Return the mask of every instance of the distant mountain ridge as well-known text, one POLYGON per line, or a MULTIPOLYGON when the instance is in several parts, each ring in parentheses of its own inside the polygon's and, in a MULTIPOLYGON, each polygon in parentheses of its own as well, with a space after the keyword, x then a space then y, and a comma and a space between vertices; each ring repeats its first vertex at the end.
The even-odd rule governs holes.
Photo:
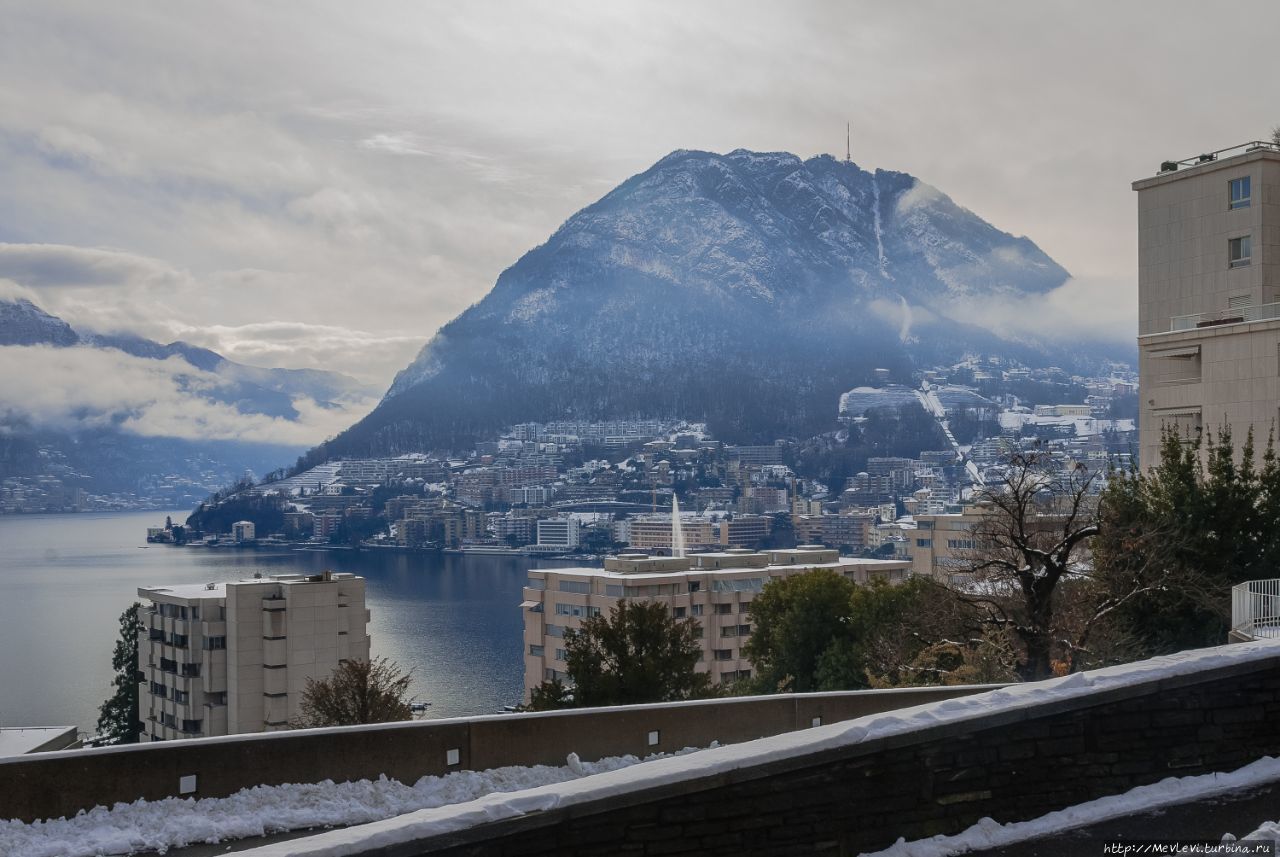
POLYGON ((264 368, 236 363, 211 350, 180 341, 165 344, 130 334, 80 333, 64 321, 52 315, 25 298, 0 299, 0 345, 47 345, 57 347, 80 346, 115 350, 144 359, 165 360, 176 356, 198 370, 215 374, 224 380, 223 388, 209 392, 215 400, 236 404, 242 412, 297 419, 298 414, 292 403, 293 397, 302 395, 325 407, 336 407, 339 401, 376 395, 376 389, 345 374, 325 370, 264 368))
MULTIPOLYGON (((124 502, 192 504, 243 476, 247 469, 262 475, 297 457, 301 446, 243 434, 239 440, 210 437, 170 437, 154 430, 139 435, 123 426, 137 415, 138 405, 165 391, 142 388, 129 405, 68 400, 66 411, 56 416, 28 408, 25 400, 0 401, 0 480, 15 477, 31 486, 48 477, 68 488, 82 488, 93 494, 133 498, 124 502)), ((36 372, 53 355, 33 354, 25 349, 90 350, 93 358, 66 365, 100 367, 104 373, 121 366, 120 359, 163 362, 154 376, 161 387, 172 386, 163 405, 179 411, 198 410, 202 400, 223 405, 252 420, 259 415, 306 424, 299 402, 305 398, 327 410, 366 407, 377 391, 351 377, 335 372, 252 367, 231 361, 213 351, 180 341, 164 344, 129 334, 82 333, 25 299, 0 299, 0 348, 10 349, 7 358, 36 372)), ((76 396, 69 387, 57 389, 64 399, 76 396)))
POLYGON ((591 418, 646 414, 705 419, 725 439, 760 440, 825 431, 835 418, 839 395, 887 368, 893 381, 909 381, 913 368, 976 353, 999 353, 1035 365, 1079 363, 1081 356, 1043 343, 1008 340, 952 317, 963 304, 1050 292, 1068 279, 1068 273, 1027 238, 1006 234, 907 173, 868 170, 826 155, 804 160, 789 153, 675 151, 568 219, 546 243, 529 251, 503 273, 487 296, 440 329, 411 364, 399 373, 380 406, 360 423, 307 456, 308 463, 330 457, 458 446, 510 422, 566 417, 591 418))

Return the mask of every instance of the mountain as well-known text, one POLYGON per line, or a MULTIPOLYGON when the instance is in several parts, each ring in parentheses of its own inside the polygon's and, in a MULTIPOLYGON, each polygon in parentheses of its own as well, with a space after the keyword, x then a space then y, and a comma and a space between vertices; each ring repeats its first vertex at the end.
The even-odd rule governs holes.
POLYGON ((706 419, 720 438, 745 441, 811 435, 832 426, 840 394, 872 379, 875 368, 888 369, 892 380, 910 382, 911 370, 974 352, 997 353, 1035 365, 1069 365, 1075 357, 1033 341, 1009 341, 952 317, 979 302, 1046 293, 1065 282, 1069 274, 1028 239, 1007 234, 907 173, 864 170, 848 161, 738 150, 725 155, 699 151, 675 151, 577 214, 503 273, 487 296, 440 329, 370 415, 307 459, 465 445, 477 436, 514 422, 562 417, 589 418, 646 414, 706 419))
MULTIPOLYGON (((142 502, 187 503, 240 478, 247 468, 261 474, 297 456, 306 447, 291 438, 328 433, 317 414, 331 413, 341 426, 343 413, 364 411, 377 391, 351 377, 335 372, 252 367, 231 361, 213 351, 179 341, 164 344, 133 335, 81 332, 25 299, 0 299, 0 343, 9 376, 0 376, 0 482, 14 478, 21 492, 43 491, 49 481, 100 495, 120 495, 124 503, 142 502)), ((0 483, 0 512, 8 502, 6 492, 18 490, 0 483)))
POLYGON ((70 346, 78 343, 80 337, 67 323, 45 312, 27 299, 0 300, 0 345, 25 345, 48 344, 58 346, 70 346))

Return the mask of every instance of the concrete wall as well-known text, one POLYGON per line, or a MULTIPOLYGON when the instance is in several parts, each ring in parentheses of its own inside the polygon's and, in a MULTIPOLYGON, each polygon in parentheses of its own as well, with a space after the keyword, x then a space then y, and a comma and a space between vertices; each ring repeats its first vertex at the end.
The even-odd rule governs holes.
POLYGON ((569 751, 586 760, 625 754, 636 755, 744 741, 812 726, 815 717, 829 723, 984 691, 991 685, 775 696, 537 714, 527 714, 218 737, 0 759, 0 819, 58 818, 100 805, 179 796, 182 777, 196 776, 195 797, 225 796, 252 785, 374 779, 383 774, 406 783, 456 770, 539 764, 563 765, 569 751), (448 765, 449 750, 457 750, 457 763, 448 765), (656 730, 657 745, 647 739, 656 730))
POLYGON ((1095 691, 1087 695, 995 710, 989 714, 706 775, 644 787, 458 831, 385 846, 342 851, 352 857, 415 857, 419 855, 461 855, 603 857, 620 854, 791 855, 848 855, 881 850, 897 840, 958 833, 986 816, 1003 823, 1026 819, 1166 778, 1232 770, 1280 750, 1280 656, 1095 691))

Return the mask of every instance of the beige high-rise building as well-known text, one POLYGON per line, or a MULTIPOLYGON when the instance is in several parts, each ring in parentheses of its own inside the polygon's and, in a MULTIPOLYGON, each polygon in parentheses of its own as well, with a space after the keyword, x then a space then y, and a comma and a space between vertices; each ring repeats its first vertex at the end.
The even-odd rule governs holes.
POLYGON ((153 741, 283 729, 298 714, 307 678, 326 679, 344 660, 368 660, 370 649, 364 579, 351 574, 326 572, 320 575, 279 575, 222 583, 139 588, 138 594, 152 603, 142 614, 144 626, 139 638, 139 663, 143 676, 139 690, 139 719, 146 725, 143 740, 153 741))
POLYGON ((910 572, 910 561, 840 557, 838 551, 809 545, 792 549, 761 552, 737 550, 672 557, 625 554, 606 558, 603 568, 531 569, 524 592, 525 701, 531 690, 549 678, 567 678, 563 634, 589 616, 606 614, 622 599, 665 603, 675 618, 696 617, 702 628, 702 656, 696 670, 711 673, 715 682, 750 677, 751 666, 741 650, 751 635, 750 603, 769 580, 818 569, 831 569, 860 584, 879 579, 895 583, 905 581, 910 572))
POLYGON ((1251 143, 1177 162, 1164 162, 1158 175, 1132 183, 1138 194, 1139 257, 1140 459, 1144 469, 1157 464, 1162 427, 1173 427, 1190 438, 1229 424, 1238 444, 1252 426, 1260 447, 1280 415, 1280 148, 1273 143, 1251 143))

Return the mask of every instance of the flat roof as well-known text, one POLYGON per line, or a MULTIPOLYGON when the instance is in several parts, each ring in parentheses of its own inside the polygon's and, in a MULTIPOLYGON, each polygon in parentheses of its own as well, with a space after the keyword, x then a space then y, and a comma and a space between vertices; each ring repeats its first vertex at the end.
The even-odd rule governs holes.
POLYGON ((48 727, 0 727, 0 757, 21 755, 38 751, 47 745, 54 745, 47 748, 53 750, 62 749, 75 741, 77 730, 76 726, 50 726, 48 727))
POLYGON ((771 565, 752 567, 712 568, 697 568, 650 572, 621 572, 589 567, 530 569, 529 573, 591 576, 630 581, 697 575, 724 575, 740 573, 757 575, 777 571, 796 571, 856 567, 911 566, 910 559, 878 559, 843 557, 836 562, 808 563, 792 565, 771 565))
POLYGON ((1132 184, 1132 188, 1138 191, 1187 177, 1200 175, 1220 169, 1224 169, 1252 161, 1266 159, 1275 160, 1280 159, 1280 144, 1268 141, 1251 141, 1215 151, 1193 156, 1177 161, 1165 161, 1164 164, 1174 164, 1178 168, 1171 170, 1164 170, 1153 176, 1136 180, 1132 184))
MULTIPOLYGON (((277 584, 290 585, 325 582, 315 579, 318 575, 283 574, 281 575, 265 575, 261 577, 243 578, 233 581, 222 581, 203 584, 180 584, 163 586, 139 587, 138 594, 143 597, 166 596, 190 600, 215 598, 220 599, 226 597, 226 589, 227 585, 246 584, 277 584)), ((356 574, 333 572, 331 580, 350 580, 358 578, 356 574)))

